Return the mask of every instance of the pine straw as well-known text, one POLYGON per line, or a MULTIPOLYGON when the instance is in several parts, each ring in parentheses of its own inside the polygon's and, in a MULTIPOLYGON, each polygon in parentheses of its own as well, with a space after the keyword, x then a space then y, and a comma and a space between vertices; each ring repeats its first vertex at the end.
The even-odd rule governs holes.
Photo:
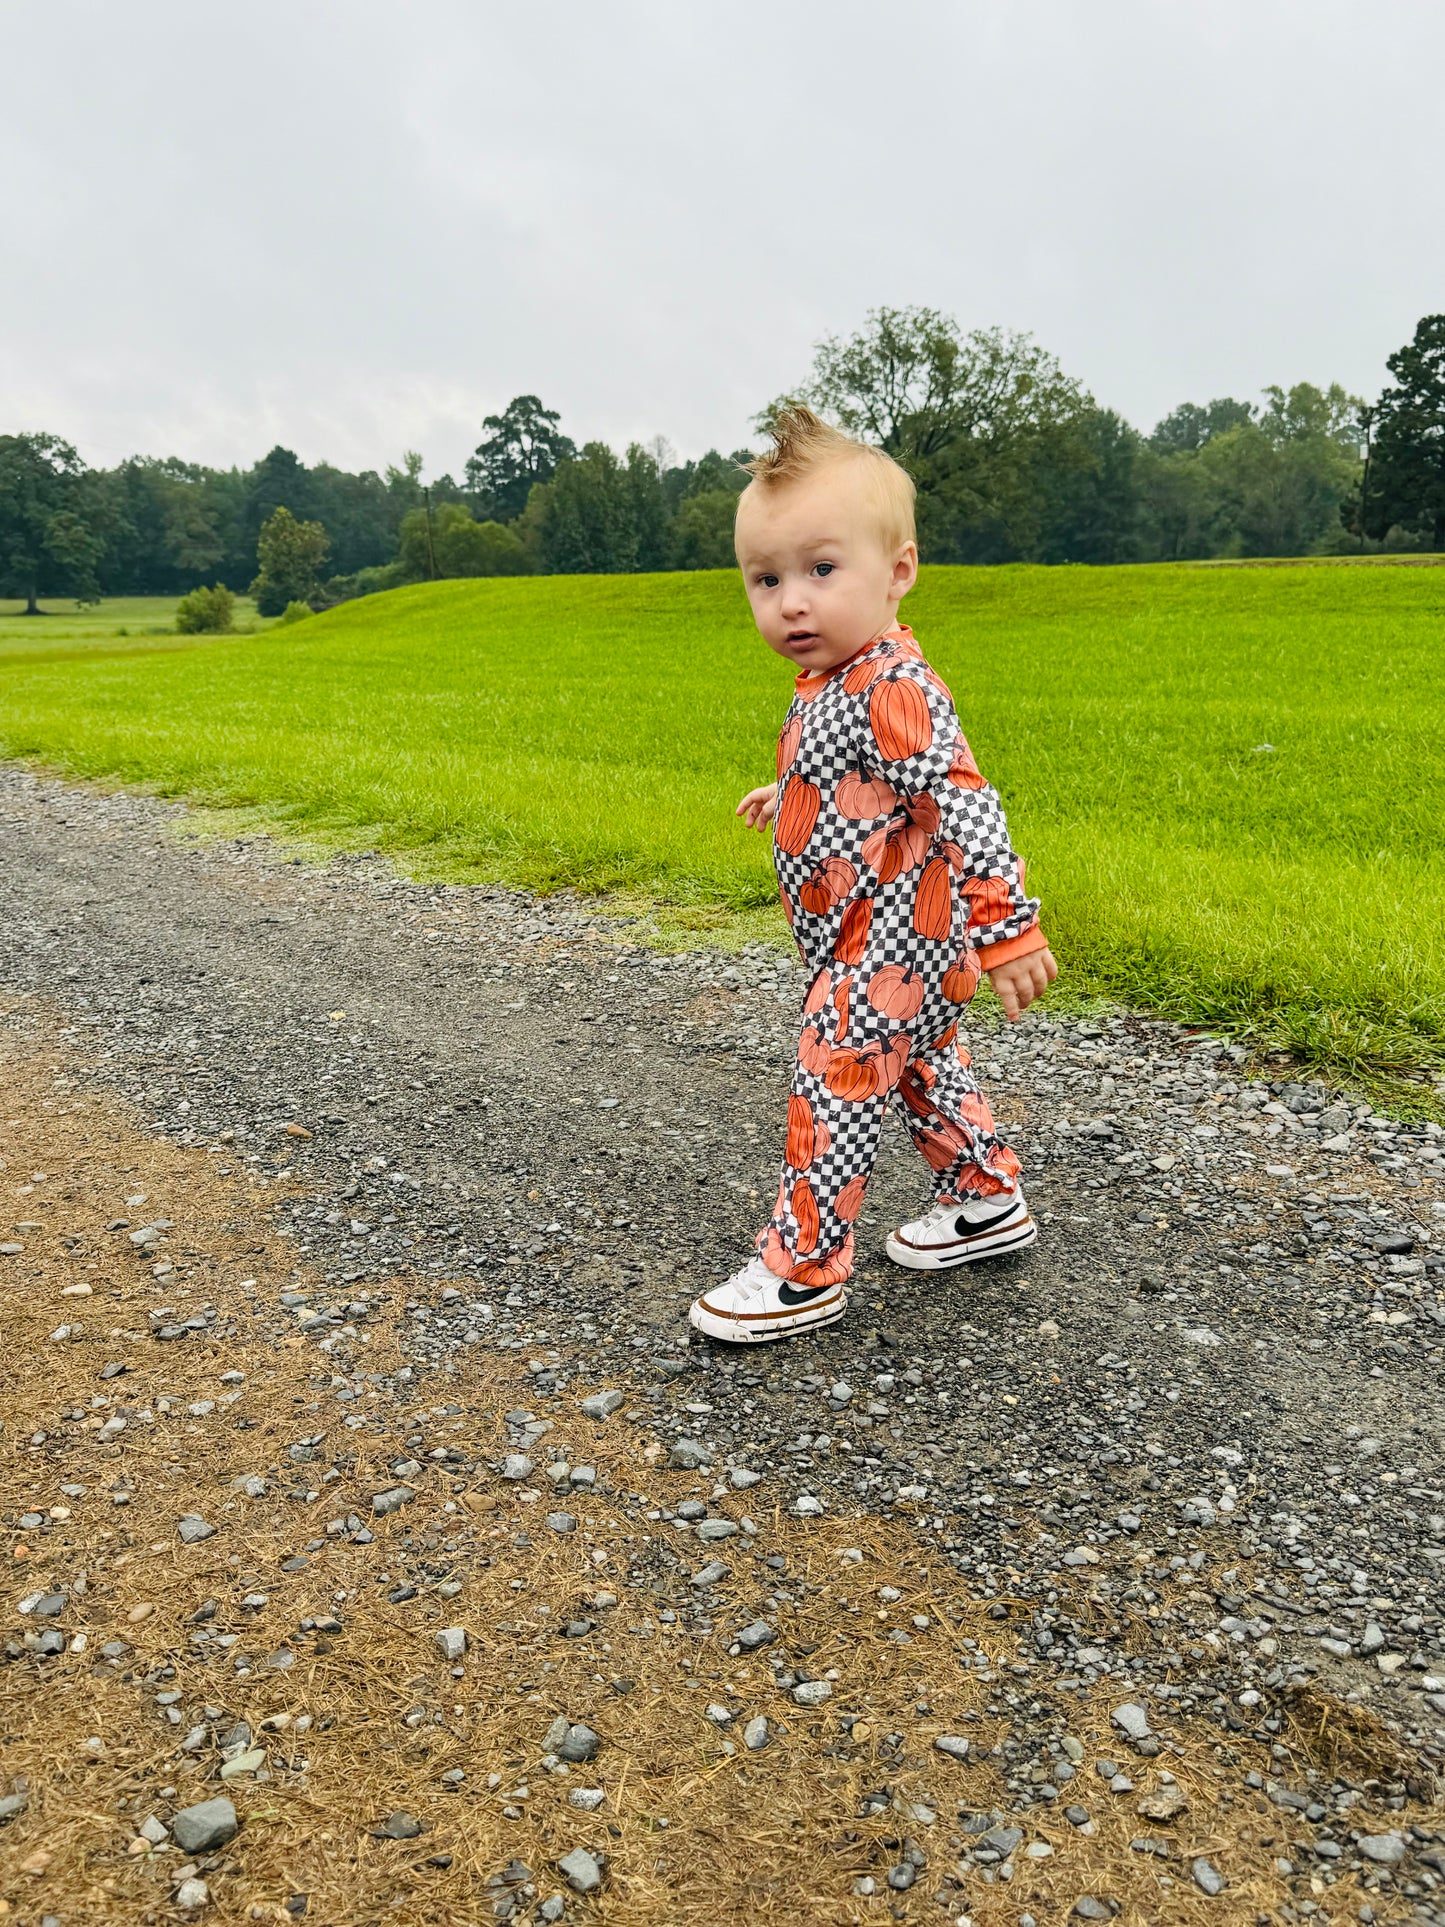
MULTIPOLYGON (((1001 1669, 1020 1662, 1021 1602, 998 1622, 935 1554, 921 1521, 796 1518, 758 1504, 767 1487, 717 1499, 710 1479, 649 1464, 642 1431, 621 1414, 601 1425, 561 1411, 546 1447, 598 1468, 597 1492, 564 1500, 502 1483, 488 1468, 506 1448, 500 1412, 527 1401, 525 1360, 478 1345, 462 1350, 455 1375, 423 1376, 407 1406, 383 1392, 344 1408, 326 1395, 339 1362, 289 1330, 276 1294, 299 1276, 263 1188, 209 1155, 151 1139, 117 1100, 86 1090, 82 1065, 32 1024, 0 1033, 0 1219, 46 1224, 1 1264, 4 1517, 69 1504, 37 1532, 9 1531, 4 1638, 40 1624, 12 1610, 23 1595, 88 1576, 55 1625, 88 1648, 7 1667, 0 1793, 28 1781, 30 1806, 0 1834, 0 1918, 172 1922, 180 1853, 130 1852, 139 1823, 219 1792, 216 1741, 190 1756, 178 1744, 208 1703, 249 1724, 267 1752, 267 1778, 229 1784, 243 1824, 232 1844, 199 1862, 211 1892, 207 1922, 291 1921, 302 1894, 308 1922, 456 1927, 494 1917, 491 1878, 517 1858, 532 1871, 536 1901, 564 1888, 554 1863, 579 1843, 606 1858, 606 1889, 592 1901, 567 1894, 567 1919, 662 1927, 886 1920, 1063 1921, 1081 1893, 1115 1896, 1125 1922, 1244 1923, 1289 1901, 1292 1886, 1272 1869, 1295 1828, 1240 1785, 1244 1770, 1280 1771, 1252 1740, 1223 1761, 1214 1727, 1180 1719, 1157 1762, 1130 1761, 1142 1793, 1166 1766, 1189 1792, 1190 1810, 1174 1828, 1144 1821, 1091 1772, 1094 1757, 1121 1754, 1105 1698, 1030 1689, 1086 1749, 1075 1791, 1098 1821, 1092 1839, 1044 1806, 1031 1810, 1025 1832, 1055 1849, 999 1886, 969 1872, 941 1912, 936 1897, 957 1856, 958 1813, 1010 1806, 993 1762, 957 1766, 931 1750, 935 1735, 964 1732, 981 1757, 1006 1731, 987 1711, 991 1688, 959 1666, 960 1640, 975 1638, 1001 1669), (833 1699, 816 1712, 795 1707, 762 1661, 728 1656, 729 1638, 768 1604, 744 1536, 705 1548, 642 1515, 690 1495, 757 1524, 756 1553, 781 1553, 804 1606, 778 1616, 779 1648, 816 1676, 837 1667, 833 1699), (735 1574, 712 1636, 659 1623, 661 1601, 624 1583, 649 1531, 674 1540, 691 1568, 715 1553, 735 1574), (426 1446, 452 1444, 479 1469, 462 1477, 428 1463, 402 1513, 372 1522, 370 1507, 416 1418, 429 1412, 426 1446), (311 1506, 285 1496, 290 1442, 326 1431, 311 1478, 349 1448, 356 1463, 311 1506), (212 1301, 240 1335, 160 1344, 147 1334, 148 1310, 212 1301), (543 1734, 558 1711, 597 1728, 600 1757, 563 1778, 540 1766, 543 1734), (161 1286, 108 1219, 170 1217, 178 1281, 161 1286), (101 1392, 139 1414, 111 1446, 60 1414, 101 1392), (330 1542, 293 1576, 280 1563, 350 1508, 374 1524, 376 1543, 330 1542), (240 1635, 230 1654, 195 1642, 188 1618, 205 1598, 219 1601, 213 1626, 240 1635), (930 1862, 906 1895, 884 1884, 910 1835, 930 1862), (621 1595, 586 1639, 559 1636, 601 1586, 621 1595), (440 1659, 431 1635, 456 1623, 470 1634, 461 1680, 440 1659), (1188 1873, 1202 1853, 1230 1880, 1224 1899, 1208 1901, 1188 1873), (415 1841, 375 1840, 369 1829, 399 1809, 423 1823, 415 1841), (247 1375, 234 1404, 192 1419, 188 1402, 223 1397, 226 1370, 247 1375), (182 1546, 175 1524, 193 1510, 220 1528, 202 1545, 182 1546), (765 1751, 742 1749, 741 1723, 761 1710, 774 1725, 765 1751), (299 1620, 337 1611, 345 1630, 330 1640, 300 1635, 299 1620), (266 1497, 243 1499, 231 1482, 276 1466, 266 1497), (736 1706, 731 1758, 706 1702, 736 1706), (1129 1850, 1141 1833, 1175 1843, 1167 1863, 1129 1850), (564 1503, 579 1517, 576 1534, 554 1535, 543 1515, 564 1503), (416 1600, 389 1605, 379 1574, 419 1585, 416 1600), (568 1807, 569 1788, 605 1788, 597 1813, 568 1807), (347 1408, 385 1419, 388 1435, 341 1425, 347 1408), (136 1649, 119 1668, 98 1659, 113 1637, 136 1649), (884 1788, 893 1806, 862 1818, 863 1795, 884 1788), (161 1689, 180 1690, 177 1726, 155 1702, 161 1689), (117 1508, 109 1488, 124 1473, 134 1495, 117 1508), (100 1367, 115 1358, 130 1372, 101 1386, 100 1367), (452 1600, 434 1590, 447 1571, 464 1583, 452 1600), (79 1317, 84 1330, 66 1343, 48 1334, 79 1317), (852 1894, 862 1874, 878 1880, 878 1898, 852 1894), (144 1675, 169 1661, 175 1677, 146 1685, 144 1675), (91 1282, 91 1298, 59 1296, 74 1281, 91 1282), (296 1655, 285 1672, 265 1663, 279 1649, 296 1655), (847 1739, 839 1714, 863 1716, 847 1739), (880 1608, 880 1585, 904 1596, 880 1608)), ((394 1371, 402 1361, 396 1330, 384 1319, 352 1342, 352 1371, 394 1371)), ((1347 1883, 1320 1894, 1320 1920, 1345 1919, 1347 1883)), ((439 1292, 436 1281, 408 1280, 392 1298, 439 1292)), ((1377 1919, 1406 1917, 1376 1895, 1377 1919)))

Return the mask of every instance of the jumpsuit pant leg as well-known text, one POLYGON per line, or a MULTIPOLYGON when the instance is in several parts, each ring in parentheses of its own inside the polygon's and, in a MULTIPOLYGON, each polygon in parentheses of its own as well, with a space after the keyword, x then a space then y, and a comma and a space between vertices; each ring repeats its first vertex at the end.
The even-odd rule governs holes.
POLYGON ((883 1119, 896 1093, 903 1098, 906 1127, 934 1175, 934 1190, 940 1199, 1013 1190, 1019 1170, 1016 1155, 1000 1142, 966 1054, 957 1049, 957 1006, 938 997, 923 1002, 917 977, 880 970, 837 975, 820 968, 806 998, 788 1109, 787 1141, 779 1189, 771 1218, 757 1238, 757 1252, 772 1271, 800 1287, 827 1287, 845 1280, 853 1271, 855 1226, 876 1161, 883 1119))

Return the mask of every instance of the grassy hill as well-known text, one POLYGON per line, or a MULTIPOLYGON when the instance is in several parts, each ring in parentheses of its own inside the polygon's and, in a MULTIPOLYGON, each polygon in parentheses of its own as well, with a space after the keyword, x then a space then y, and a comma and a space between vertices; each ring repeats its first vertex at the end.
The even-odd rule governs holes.
MULTIPOLYGON (((1316 1057, 1381 1068, 1438 1062, 1445 1039, 1445 872, 1439 799, 1445 767, 1445 569, 1384 567, 927 570, 904 612, 951 687, 981 766, 1002 791, 1057 951, 1072 982, 1196 1021, 1254 1026, 1316 1057)), ((319 840, 379 847, 428 874, 643 893, 668 904, 757 912, 774 900, 767 847, 733 822, 735 797, 767 776, 791 676, 754 635, 735 576, 720 574, 441 582, 353 603, 299 625, 239 639, 79 639, 0 650, 0 751, 83 776, 133 783, 210 805, 256 809, 319 840)))

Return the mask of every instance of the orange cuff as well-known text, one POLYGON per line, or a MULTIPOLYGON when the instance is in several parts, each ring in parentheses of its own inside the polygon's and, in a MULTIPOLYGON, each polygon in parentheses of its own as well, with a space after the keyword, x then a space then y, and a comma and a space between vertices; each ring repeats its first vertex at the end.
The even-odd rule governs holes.
POLYGON ((1038 923, 1014 938, 997 943, 978 947, 976 952, 983 970, 988 971, 1000 964, 1034 952, 1048 948, 1048 942, 1038 923))

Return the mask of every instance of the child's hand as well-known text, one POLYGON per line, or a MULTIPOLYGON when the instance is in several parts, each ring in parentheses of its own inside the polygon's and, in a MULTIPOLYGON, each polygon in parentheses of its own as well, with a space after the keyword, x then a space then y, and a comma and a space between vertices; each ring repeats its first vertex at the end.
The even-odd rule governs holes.
POLYGON ((742 798, 734 813, 743 819, 747 826, 760 832, 768 828, 772 822, 777 808, 777 785, 773 783, 752 790, 742 798))
POLYGON ((991 986, 1002 1004, 1008 1021, 1016 1022, 1024 1010, 1047 990, 1058 974, 1057 964, 1049 950, 1044 948, 1003 963, 987 971, 991 986))

